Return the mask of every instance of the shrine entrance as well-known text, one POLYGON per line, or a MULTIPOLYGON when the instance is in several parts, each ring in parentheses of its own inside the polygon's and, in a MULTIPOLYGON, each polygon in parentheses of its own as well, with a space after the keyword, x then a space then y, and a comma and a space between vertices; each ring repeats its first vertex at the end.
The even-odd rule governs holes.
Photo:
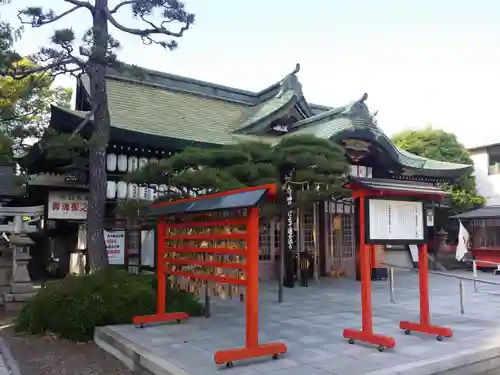
POLYGON ((428 258, 426 220, 424 202, 431 200, 442 200, 447 193, 430 184, 395 180, 369 179, 352 178, 346 187, 351 188, 353 198, 357 200, 359 212, 359 263, 361 283, 362 323, 361 330, 345 329, 343 335, 353 345, 357 340, 377 345, 380 352, 387 348, 392 348, 396 345, 393 337, 374 334, 372 320, 371 283, 372 270, 376 256, 376 250, 375 245, 389 245, 394 244, 419 245, 420 322, 414 322, 400 321, 400 327, 407 335, 412 331, 435 335, 439 341, 446 337, 452 337, 453 331, 448 328, 431 325, 430 320, 428 275, 428 258))

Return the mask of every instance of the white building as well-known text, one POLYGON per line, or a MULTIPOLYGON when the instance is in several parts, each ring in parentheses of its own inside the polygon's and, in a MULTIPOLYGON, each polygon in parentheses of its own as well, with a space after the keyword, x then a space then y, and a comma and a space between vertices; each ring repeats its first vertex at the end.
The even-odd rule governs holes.
POLYGON ((478 193, 487 199, 487 206, 500 206, 500 143, 496 143, 470 148, 469 149, 474 164, 474 168, 478 193))

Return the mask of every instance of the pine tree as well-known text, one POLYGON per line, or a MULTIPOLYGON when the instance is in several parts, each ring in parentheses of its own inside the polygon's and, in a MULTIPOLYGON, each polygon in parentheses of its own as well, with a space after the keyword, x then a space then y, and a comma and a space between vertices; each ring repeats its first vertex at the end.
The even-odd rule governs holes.
POLYGON ((19 67, 8 70, 0 70, 0 75, 22 79, 35 73, 48 72, 54 77, 61 74, 71 74, 76 75, 82 72, 88 74, 90 81, 90 95, 92 99, 92 118, 94 129, 91 142, 89 142, 89 168, 90 180, 89 184, 88 235, 89 258, 91 270, 95 270, 107 265, 108 261, 103 232, 105 207, 106 173, 106 150, 110 134, 110 116, 108 107, 105 78, 107 68, 111 66, 117 69, 123 69, 123 65, 118 62, 115 50, 120 46, 119 41, 112 37, 109 30, 110 26, 123 32, 140 37, 145 44, 156 44, 166 49, 174 49, 177 45, 176 39, 180 38, 194 24, 194 15, 186 10, 183 3, 177 0, 124 0, 111 7, 108 0, 58 0, 71 5, 66 11, 58 14, 51 9, 45 9, 35 5, 19 11, 19 16, 23 23, 35 28, 51 25, 77 11, 88 11, 93 22, 79 43, 73 29, 55 29, 52 38, 52 46, 43 48, 32 58, 38 67, 32 68, 19 67), (139 27, 126 25, 118 21, 117 15, 127 9, 133 14, 139 27), (154 16, 158 10, 162 14, 156 22, 154 16), (166 27, 174 27, 178 25, 177 32, 166 27))
POLYGON ((169 193, 159 199, 174 200, 200 194, 204 194, 269 183, 278 183, 281 192, 283 183, 296 185, 297 195, 296 206, 305 205, 315 201, 321 201, 346 192, 343 188, 348 169, 348 165, 343 149, 332 141, 317 138, 313 136, 292 136, 283 140, 275 146, 258 142, 251 142, 215 148, 189 148, 159 163, 146 166, 128 175, 128 180, 141 184, 167 184, 169 193))

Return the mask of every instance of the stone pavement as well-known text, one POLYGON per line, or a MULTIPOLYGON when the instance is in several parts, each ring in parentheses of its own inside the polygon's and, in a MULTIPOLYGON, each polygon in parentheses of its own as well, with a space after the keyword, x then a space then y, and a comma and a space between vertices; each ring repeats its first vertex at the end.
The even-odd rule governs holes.
MULTIPOLYGON (((477 374, 500 366, 500 286, 480 286, 481 293, 473 293, 472 283, 466 283, 465 315, 460 314, 459 285, 457 280, 431 275, 431 305, 432 323, 451 327, 454 331, 454 338, 440 342, 434 337, 417 334, 406 336, 398 328, 400 320, 417 321, 419 316, 418 281, 416 273, 402 271, 395 276, 395 304, 389 303, 389 282, 379 281, 373 283, 374 329, 376 333, 394 336, 397 348, 380 353, 376 348, 358 343, 350 346, 342 336, 343 328, 360 328, 360 283, 346 279, 322 279, 319 284, 311 283, 309 288, 285 289, 285 302, 277 304, 277 284, 261 284, 260 307, 260 342, 285 341, 288 347, 288 354, 280 360, 268 359, 235 363, 231 370, 214 364, 213 355, 214 351, 244 346, 245 335, 244 304, 237 301, 213 301, 211 319, 193 318, 181 324, 152 326, 141 329, 129 325, 99 328, 96 332, 96 343, 136 369, 147 370, 146 374, 205 375, 223 374, 232 375, 254 375, 258 374, 279 375, 331 375, 390 374, 419 375, 442 374, 467 375, 477 374), (485 291, 498 292, 498 296, 488 295, 485 291)), ((493 279, 500 282, 500 277, 481 273, 480 277, 493 279)))
POLYGON ((6 362, 4 358, 4 354, 1 350, 2 347, 0 345, 0 375, 11 375, 11 373, 5 362, 6 362))

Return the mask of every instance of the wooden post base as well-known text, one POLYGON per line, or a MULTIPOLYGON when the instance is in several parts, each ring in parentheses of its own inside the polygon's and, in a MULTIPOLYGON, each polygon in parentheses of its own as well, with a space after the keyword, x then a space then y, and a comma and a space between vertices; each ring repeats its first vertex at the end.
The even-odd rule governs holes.
POLYGON ((139 316, 134 316, 131 323, 142 328, 145 324, 164 323, 172 321, 177 321, 178 323, 183 320, 187 320, 189 316, 187 313, 181 312, 176 312, 172 313, 168 313, 151 315, 139 316))
POLYGON ((268 356, 274 359, 278 359, 280 355, 287 353, 287 348, 286 344, 277 342, 278 343, 272 343, 264 344, 253 347, 247 347, 243 348, 218 351, 214 354, 214 359, 216 364, 221 364, 225 363, 227 367, 232 367, 233 361, 255 358, 263 357, 268 356))
POLYGON ((369 332, 362 331, 349 329, 345 329, 343 333, 344 338, 348 339, 350 344, 354 344, 356 340, 359 341, 368 343, 373 344, 378 346, 379 351, 383 351, 386 348, 395 348, 395 341, 392 337, 388 336, 379 335, 369 332))
POLYGON ((446 327, 436 326, 430 324, 410 322, 406 321, 400 321, 400 329, 405 330, 405 334, 409 335, 412 332, 418 332, 431 335, 436 335, 438 341, 442 341, 443 337, 450 338, 454 335, 452 329, 446 327))

